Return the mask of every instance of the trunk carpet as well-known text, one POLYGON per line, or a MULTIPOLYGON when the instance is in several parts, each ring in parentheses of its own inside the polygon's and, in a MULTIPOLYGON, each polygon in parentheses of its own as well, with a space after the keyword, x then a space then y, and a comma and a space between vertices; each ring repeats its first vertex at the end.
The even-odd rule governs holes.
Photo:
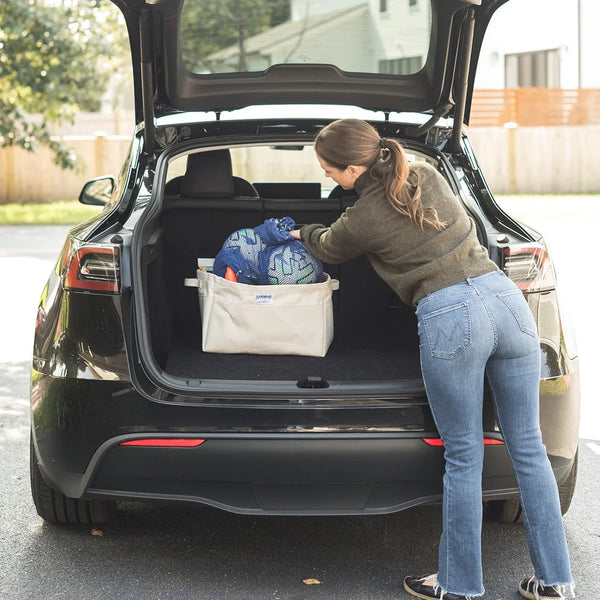
POLYGON ((175 346, 171 348, 165 369, 170 374, 181 377, 204 379, 288 380, 300 380, 309 376, 320 377, 325 380, 373 380, 412 379, 420 377, 418 346, 414 344, 408 346, 387 346, 350 343, 346 340, 336 339, 332 344, 325 358, 281 355, 225 354, 203 353, 200 348, 189 346, 175 346))

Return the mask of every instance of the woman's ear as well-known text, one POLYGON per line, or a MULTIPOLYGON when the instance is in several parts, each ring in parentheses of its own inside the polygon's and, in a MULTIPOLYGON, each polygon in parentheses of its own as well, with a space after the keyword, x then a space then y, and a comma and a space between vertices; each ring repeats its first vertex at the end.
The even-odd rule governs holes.
POLYGON ((347 168, 348 171, 354 179, 358 178, 361 174, 367 170, 366 166, 350 165, 347 168))

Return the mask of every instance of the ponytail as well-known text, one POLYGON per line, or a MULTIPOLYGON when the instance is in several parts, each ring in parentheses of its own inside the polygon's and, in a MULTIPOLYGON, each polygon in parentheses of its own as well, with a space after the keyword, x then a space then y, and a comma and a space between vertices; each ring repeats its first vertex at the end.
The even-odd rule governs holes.
POLYGON ((356 119, 343 119, 331 123, 320 132, 315 141, 315 151, 324 160, 333 167, 344 170, 349 165, 366 166, 371 177, 382 182, 388 203, 398 212, 423 229, 428 226, 441 231, 446 225, 439 220, 435 207, 422 205, 421 188, 417 173, 411 170, 403 148, 395 139, 381 138, 375 128, 364 121, 356 119))

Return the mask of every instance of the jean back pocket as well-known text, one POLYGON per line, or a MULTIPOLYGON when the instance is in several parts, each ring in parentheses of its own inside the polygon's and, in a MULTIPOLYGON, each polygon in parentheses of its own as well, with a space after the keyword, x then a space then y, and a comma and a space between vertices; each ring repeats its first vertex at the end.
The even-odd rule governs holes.
POLYGON ((470 346, 472 340, 471 335, 471 317, 468 302, 461 302, 456 304, 439 309, 424 315, 421 318, 428 348, 432 357, 450 360, 454 359, 470 346))
POLYGON ((498 293, 496 296, 509 310, 513 316, 522 332, 526 333, 537 338, 537 328, 532 314, 528 304, 520 290, 512 290, 508 292, 498 293))

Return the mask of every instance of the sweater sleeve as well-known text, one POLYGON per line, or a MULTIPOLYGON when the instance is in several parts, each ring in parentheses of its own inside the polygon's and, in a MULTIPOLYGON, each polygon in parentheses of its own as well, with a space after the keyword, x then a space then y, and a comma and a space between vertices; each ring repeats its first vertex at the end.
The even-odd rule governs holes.
POLYGON ((345 262, 366 252, 365 242, 351 230, 351 217, 348 213, 354 209, 348 209, 348 211, 340 216, 330 227, 317 224, 305 225, 299 230, 302 240, 313 254, 323 261, 333 264, 345 262))

